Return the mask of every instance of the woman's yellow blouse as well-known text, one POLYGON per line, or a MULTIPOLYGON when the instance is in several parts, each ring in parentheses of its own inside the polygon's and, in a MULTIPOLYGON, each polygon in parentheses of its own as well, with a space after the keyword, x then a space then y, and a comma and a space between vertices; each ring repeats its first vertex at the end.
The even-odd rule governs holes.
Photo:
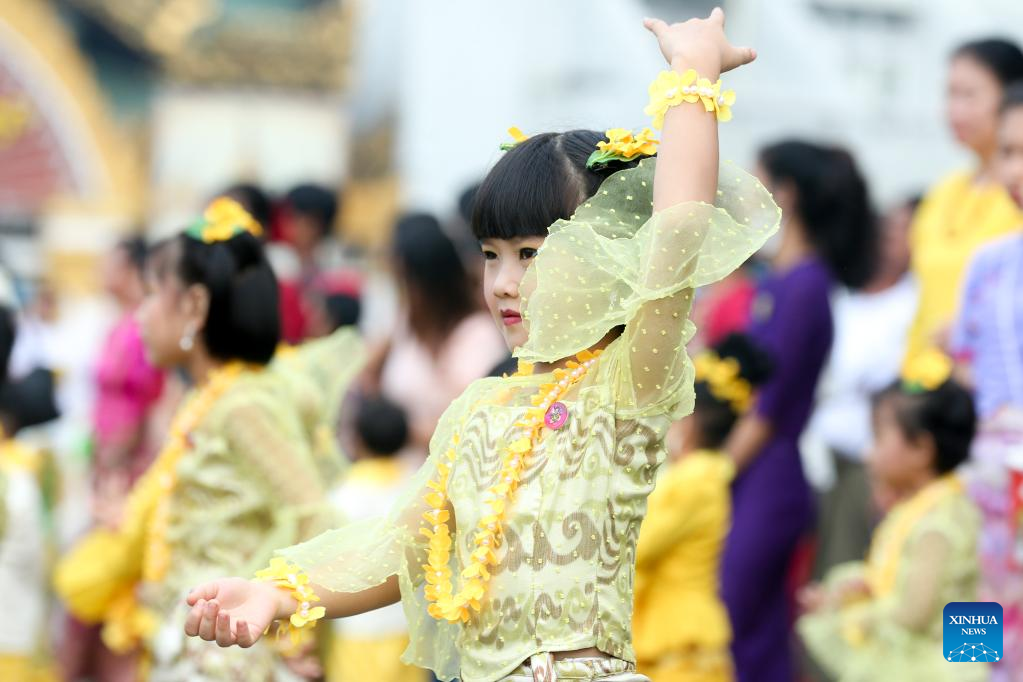
POLYGON ((911 228, 911 268, 919 284, 919 299, 917 313, 910 333, 907 357, 914 357, 928 347, 948 328, 957 312, 960 299, 960 290, 966 269, 973 256, 982 245, 1023 227, 1023 216, 1005 190, 998 184, 977 185, 971 172, 957 172, 950 175, 930 191, 918 209, 911 228))

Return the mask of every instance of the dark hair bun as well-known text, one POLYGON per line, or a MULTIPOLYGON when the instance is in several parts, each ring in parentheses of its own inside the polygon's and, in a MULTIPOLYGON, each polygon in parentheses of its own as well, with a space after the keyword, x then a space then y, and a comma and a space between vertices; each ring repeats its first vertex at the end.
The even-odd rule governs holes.
POLYGON ((932 439, 935 449, 935 471, 940 474, 951 472, 969 458, 971 445, 977 428, 977 417, 973 399, 969 391, 954 380, 950 379, 933 391, 907 392, 902 381, 898 380, 875 398, 875 404, 891 401, 897 423, 905 436, 912 441, 926 435, 932 439))
POLYGON ((203 331, 203 339, 210 353, 220 360, 239 360, 261 364, 269 364, 281 339, 278 284, 259 239, 248 232, 241 232, 228 240, 206 243, 183 234, 178 239, 182 253, 177 269, 181 280, 188 285, 198 284, 206 287, 210 296, 209 310, 203 331))
POLYGON ((772 372, 772 363, 770 357, 763 349, 756 345, 750 337, 744 334, 734 333, 729 335, 712 347, 720 358, 731 358, 737 361, 740 368, 739 375, 752 386, 756 387, 766 382, 772 372))
POLYGON ((357 408, 355 426, 359 439, 370 452, 378 456, 390 456, 402 449, 407 444, 409 427, 404 409, 395 403, 381 396, 371 396, 362 398, 357 408))

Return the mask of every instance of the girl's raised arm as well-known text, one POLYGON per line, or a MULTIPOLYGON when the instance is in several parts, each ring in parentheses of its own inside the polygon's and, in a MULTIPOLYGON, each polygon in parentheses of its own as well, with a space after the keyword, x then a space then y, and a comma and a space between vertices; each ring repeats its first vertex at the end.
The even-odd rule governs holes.
POLYGON ((718 121, 727 120, 734 93, 720 91, 719 74, 753 61, 753 49, 734 47, 724 35, 724 13, 716 8, 709 17, 671 25, 652 18, 643 23, 657 38, 659 46, 672 71, 662 73, 651 87, 651 104, 647 113, 654 113, 656 127, 663 116, 663 132, 655 167, 652 197, 652 218, 635 234, 633 248, 639 254, 633 296, 639 303, 627 324, 624 341, 628 349, 619 379, 620 414, 667 412, 686 414, 692 397, 692 378, 685 347, 694 330, 688 318, 694 288, 722 278, 745 261, 778 225, 777 209, 767 192, 753 177, 734 169, 719 178, 718 121))
MULTIPOLYGON (((697 201, 713 204, 717 187, 719 158, 717 118, 699 104, 672 106, 665 115, 662 138, 660 143, 654 187, 654 213, 684 202, 697 201)), ((721 74, 753 61, 756 57, 754 49, 730 45, 724 33, 725 18, 722 9, 716 8, 707 19, 695 19, 670 25, 658 19, 646 19, 643 25, 656 36, 662 53, 672 69, 682 75, 692 68, 702 78, 715 82, 721 74)))

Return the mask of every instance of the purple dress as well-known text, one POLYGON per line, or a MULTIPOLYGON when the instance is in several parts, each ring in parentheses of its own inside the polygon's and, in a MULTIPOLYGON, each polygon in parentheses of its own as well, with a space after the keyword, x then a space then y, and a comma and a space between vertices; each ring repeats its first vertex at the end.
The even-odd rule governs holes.
POLYGON ((785 588, 788 570, 799 539, 810 526, 813 513, 812 495, 801 466, 798 441, 810 414, 817 382, 831 347, 833 331, 829 295, 833 280, 825 264, 811 257, 784 273, 770 274, 761 284, 752 309, 750 335, 773 358, 773 373, 760 392, 755 412, 773 425, 773 435, 746 470, 740 474, 733 485, 733 525, 726 542, 722 565, 722 591, 734 628, 734 654, 738 682, 791 682, 796 678, 790 652, 791 617, 785 588))

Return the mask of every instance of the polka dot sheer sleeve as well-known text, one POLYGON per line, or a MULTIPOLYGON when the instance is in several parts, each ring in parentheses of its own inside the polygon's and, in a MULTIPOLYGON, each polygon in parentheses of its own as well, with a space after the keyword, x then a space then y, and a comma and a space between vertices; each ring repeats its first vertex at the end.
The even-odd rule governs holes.
POLYGON ((560 360, 593 345, 617 328, 624 328, 617 352, 617 384, 619 416, 633 417, 661 413, 679 416, 691 410, 693 369, 684 348, 696 330, 688 318, 695 288, 719 280, 745 262, 779 226, 780 211, 767 191, 753 176, 727 163, 720 171, 716 206, 697 202, 683 203, 651 215, 655 159, 646 159, 635 168, 621 171, 607 178, 596 195, 584 203, 570 219, 555 223, 522 284, 529 341, 516 351, 519 358, 532 362, 560 360))

